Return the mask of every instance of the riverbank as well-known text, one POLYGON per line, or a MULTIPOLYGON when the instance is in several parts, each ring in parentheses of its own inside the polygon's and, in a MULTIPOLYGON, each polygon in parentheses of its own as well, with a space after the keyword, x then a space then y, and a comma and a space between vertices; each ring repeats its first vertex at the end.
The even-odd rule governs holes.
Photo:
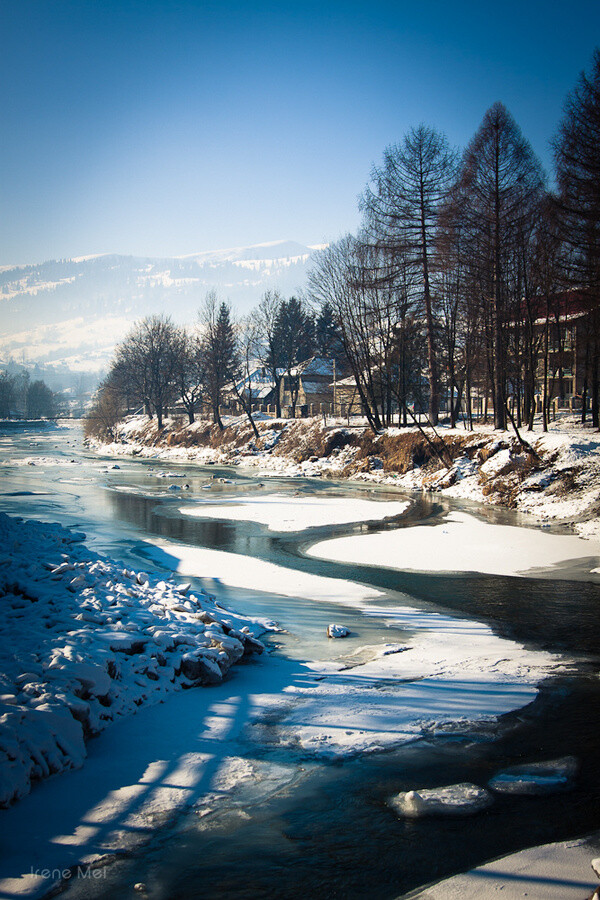
POLYGON ((265 630, 261 625, 215 607, 214 598, 191 591, 188 584, 133 571, 86 548, 83 535, 52 524, 23 520, 0 513, 0 593, 3 599, 0 632, 0 806, 5 807, 29 793, 32 784, 60 771, 83 766, 87 742, 111 722, 144 706, 164 701, 171 692, 196 686, 219 684, 236 661, 264 648, 255 635, 265 630))
POLYGON ((600 832, 579 840, 554 843, 528 849, 499 859, 421 890, 405 895, 404 900, 492 900, 501 893, 503 900, 521 900, 526 897, 530 900, 582 900, 590 897, 598 886, 598 877, 590 864, 600 853, 600 832))
POLYGON ((534 517, 537 522, 567 526, 583 537, 600 538, 600 434, 584 427, 571 415, 553 422, 548 433, 523 433, 528 449, 510 432, 499 432, 482 425, 472 432, 444 427, 422 433, 419 429, 390 429, 376 436, 365 426, 348 426, 338 422, 325 425, 321 419, 258 421, 258 440, 245 419, 228 419, 224 432, 204 421, 185 426, 181 421, 168 421, 160 432, 155 421, 139 415, 128 419, 117 427, 117 439, 107 444, 90 438, 91 445, 101 453, 113 456, 135 456, 183 463, 224 464, 258 468, 263 475, 345 478, 392 485, 405 490, 418 490, 515 509, 534 517))

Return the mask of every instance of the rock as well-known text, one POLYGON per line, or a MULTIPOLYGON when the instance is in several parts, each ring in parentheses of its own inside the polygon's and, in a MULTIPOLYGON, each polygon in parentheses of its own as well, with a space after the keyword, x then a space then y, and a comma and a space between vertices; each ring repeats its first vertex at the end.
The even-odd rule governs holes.
POLYGON ((413 790, 399 793, 388 801, 389 805, 397 812, 404 817, 415 818, 440 815, 445 816, 464 816, 474 814, 490 806, 493 802, 492 795, 485 789, 470 783, 461 783, 457 784, 430 789, 413 790))
POLYGON ((73 578, 69 583, 67 587, 71 591, 75 593, 81 589, 86 586, 86 580, 84 575, 80 574, 73 578))
POLYGON ((330 624, 327 628, 327 638, 342 638, 347 637, 350 633, 349 629, 344 626, 336 624, 330 624))
POLYGON ((215 684, 219 684, 222 680, 223 674, 217 663, 203 655, 192 652, 185 654, 181 660, 181 672, 184 677, 193 682, 206 685, 215 684))
POLYGON ((145 883, 139 882, 141 883, 136 883, 134 886, 134 890, 137 892, 142 893, 147 891, 147 888, 145 883))
POLYGON ((510 767, 500 772, 490 780, 489 786, 494 792, 518 795, 542 795, 571 789, 579 765, 575 757, 568 756, 553 760, 510 767))
POLYGON ((255 653, 259 655, 264 652, 264 645, 252 636, 244 632, 243 636, 244 652, 244 656, 248 656, 255 653))
POLYGON ((598 877, 600 877, 600 857, 593 859, 591 863, 591 866, 593 870, 598 877))

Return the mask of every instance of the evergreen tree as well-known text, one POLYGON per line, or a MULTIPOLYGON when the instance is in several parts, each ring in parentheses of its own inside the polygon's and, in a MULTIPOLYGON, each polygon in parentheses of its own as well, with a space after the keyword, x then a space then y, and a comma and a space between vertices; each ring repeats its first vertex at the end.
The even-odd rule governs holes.
POLYGON ((200 345, 206 392, 209 398, 213 414, 213 420, 222 431, 224 428, 220 413, 223 391, 226 385, 232 381, 235 367, 236 340, 231 318, 231 309, 229 303, 221 302, 218 306, 217 295, 210 291, 200 312, 200 324, 203 332, 200 345))
POLYGON ((28 418, 36 419, 39 418, 50 418, 54 416, 56 410, 54 394, 48 386, 41 380, 36 380, 27 388, 26 407, 26 414, 28 418))
POLYGON ((294 416, 299 389, 299 378, 295 370, 299 363, 313 356, 315 350, 314 327, 314 320, 301 301, 293 296, 287 300, 281 300, 275 322, 275 343, 279 358, 279 365, 285 370, 287 383, 291 398, 292 416, 294 416))
POLYGON ((7 372, 3 372, 0 376, 0 418, 10 418, 12 412, 14 407, 16 397, 15 382, 14 378, 9 376, 7 372))
POLYGON ((345 363, 345 355, 340 330, 336 321, 333 307, 330 302, 325 301, 321 307, 318 315, 315 321, 315 351, 317 355, 326 358, 333 358, 340 367, 343 367, 345 363))

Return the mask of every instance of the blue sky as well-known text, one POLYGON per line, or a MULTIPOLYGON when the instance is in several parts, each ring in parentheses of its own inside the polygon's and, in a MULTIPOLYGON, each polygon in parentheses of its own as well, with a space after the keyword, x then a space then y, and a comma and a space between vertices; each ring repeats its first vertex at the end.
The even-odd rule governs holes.
POLYGON ((358 226, 357 198, 387 145, 400 141, 407 129, 422 122, 444 131, 453 145, 463 147, 476 131, 487 108, 498 99, 509 108, 548 170, 552 168, 549 143, 560 119, 564 100, 600 42, 600 3, 587 0, 486 3, 459 0, 275 2, 220 0, 0 0, 1 141, 0 146, 0 264, 7 265, 104 252, 164 256, 283 239, 312 243, 332 239, 358 226))

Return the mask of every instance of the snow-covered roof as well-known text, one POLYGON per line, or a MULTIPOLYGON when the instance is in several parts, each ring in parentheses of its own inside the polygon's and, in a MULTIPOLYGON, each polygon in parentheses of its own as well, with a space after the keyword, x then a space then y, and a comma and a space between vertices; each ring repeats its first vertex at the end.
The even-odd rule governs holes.
POLYGON ((265 396, 276 386, 270 375, 262 366, 258 365, 252 369, 247 377, 239 381, 236 387, 239 392, 247 390, 249 386, 253 393, 265 392, 265 396))

